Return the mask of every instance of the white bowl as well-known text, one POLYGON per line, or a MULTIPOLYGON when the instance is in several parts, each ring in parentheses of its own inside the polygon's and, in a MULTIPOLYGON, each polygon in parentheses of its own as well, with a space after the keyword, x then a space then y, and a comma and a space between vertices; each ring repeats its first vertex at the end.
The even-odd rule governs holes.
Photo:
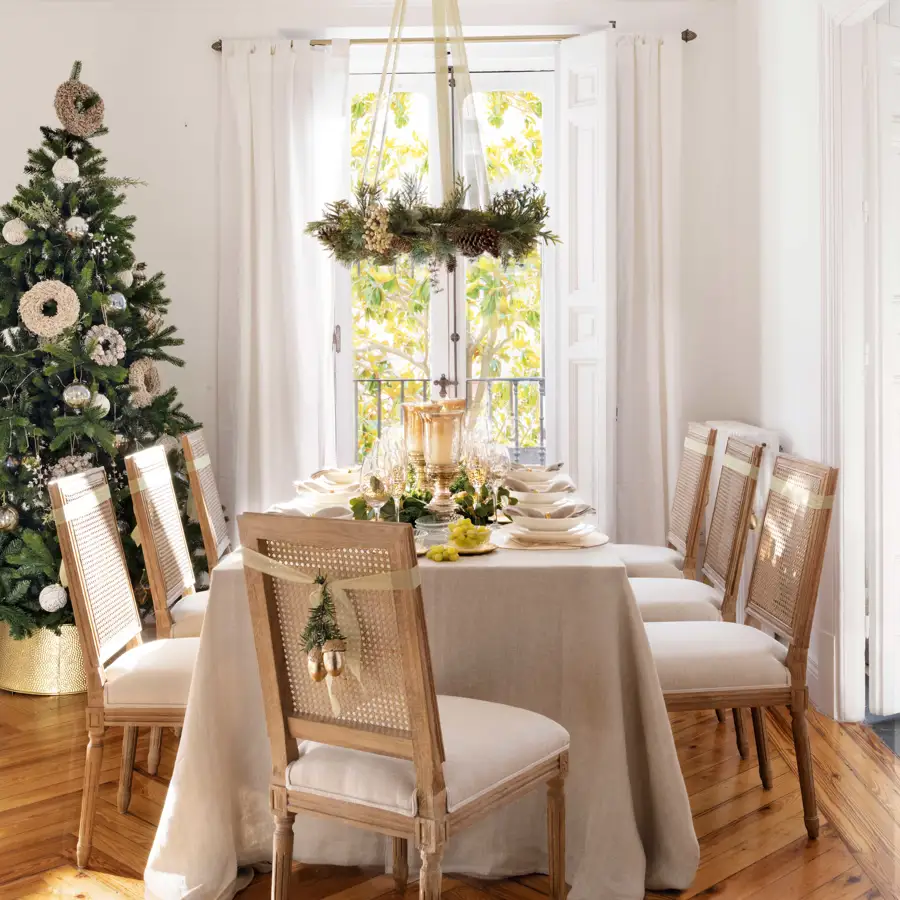
POLYGON ((325 469, 321 474, 322 482, 341 485, 348 485, 359 481, 360 468, 357 466, 355 467, 325 469))
POLYGON ((554 472, 550 473, 541 469, 518 469, 510 472, 509 477, 514 478, 527 483, 548 483, 556 478, 560 477, 560 472, 554 472))
POLYGON ((566 518, 540 518, 524 516, 512 518, 515 525, 530 532, 567 532, 581 526, 585 521, 585 515, 566 518))
POLYGON ((574 492, 524 492, 510 491, 510 496, 518 501, 519 504, 533 506, 546 506, 555 504, 562 501, 573 502, 578 502, 574 492))

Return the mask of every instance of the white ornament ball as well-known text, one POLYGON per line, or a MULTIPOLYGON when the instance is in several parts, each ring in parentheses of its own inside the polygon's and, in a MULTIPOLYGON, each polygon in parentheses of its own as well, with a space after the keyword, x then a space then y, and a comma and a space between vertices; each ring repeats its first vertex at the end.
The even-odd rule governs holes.
POLYGON ((77 163, 69 157, 63 156, 55 162, 52 168, 52 173, 56 180, 64 184, 70 184, 78 181, 80 177, 80 171, 77 163))
POLYGON ((163 447, 167 454, 179 448, 180 444, 177 438, 171 435, 164 434, 156 441, 156 445, 163 447))
POLYGON ((82 239, 88 232, 88 224, 81 216, 73 216, 65 221, 65 230, 67 235, 73 239, 82 239))
POLYGON ((5 223, 2 230, 2 235, 4 239, 8 244, 16 246, 24 244, 28 236, 28 226, 21 218, 14 218, 5 223))
POLYGON ((105 417, 110 412, 111 406, 109 398, 103 394, 97 393, 93 397, 89 406, 101 410, 101 416, 105 417))
POLYGON ((108 296, 109 306, 112 310, 121 311, 125 309, 127 305, 127 302, 125 296, 119 292, 114 292, 108 296))
POLYGON ((133 285, 134 281, 134 274, 130 269, 126 269, 117 273, 115 277, 120 284, 127 289, 133 285))
POLYGON ((39 594, 39 604, 44 611, 52 613, 62 609, 68 603, 67 590, 61 585, 57 583, 46 586, 39 594))
POLYGON ((91 400, 91 392, 88 387, 80 383, 76 382, 69 385, 63 390, 63 399, 66 404, 74 409, 80 409, 87 405, 91 400))

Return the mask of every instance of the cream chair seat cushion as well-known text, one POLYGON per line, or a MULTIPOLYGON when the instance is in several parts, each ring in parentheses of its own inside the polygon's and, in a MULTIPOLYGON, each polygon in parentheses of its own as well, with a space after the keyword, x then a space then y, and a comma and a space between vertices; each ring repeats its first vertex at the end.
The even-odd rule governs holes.
MULTIPOLYGON (((559 754, 569 747, 569 734, 563 727, 542 715, 518 708, 466 698, 439 696, 437 700, 446 758, 444 765, 448 812, 453 812, 506 781, 559 754)), ((303 740, 299 744, 301 757, 287 768, 288 788, 320 796, 353 802, 413 817, 417 814, 415 771, 410 761, 303 740)))
POLYGON ((697 622, 652 622, 645 625, 663 692, 702 692, 727 689, 788 687, 792 681, 785 663, 788 648, 758 629, 738 623, 701 621, 697 622))
POLYGON ((683 574, 684 556, 678 551, 667 547, 661 546, 634 544, 615 544, 613 549, 624 562, 628 576, 636 578, 648 577, 681 578, 683 574))
POLYGON ((179 638, 200 636, 208 602, 209 591, 205 590, 196 592, 180 599, 169 609, 173 624, 171 636, 179 638))
POLYGON ((153 707, 184 707, 187 702, 195 660, 199 647, 199 638, 164 639, 147 642, 124 653, 105 668, 106 682, 104 689, 106 706, 153 707))
POLYGON ((721 617, 721 609, 723 597, 718 590, 700 581, 668 578, 635 578, 629 580, 644 622, 707 621, 719 621, 721 617))

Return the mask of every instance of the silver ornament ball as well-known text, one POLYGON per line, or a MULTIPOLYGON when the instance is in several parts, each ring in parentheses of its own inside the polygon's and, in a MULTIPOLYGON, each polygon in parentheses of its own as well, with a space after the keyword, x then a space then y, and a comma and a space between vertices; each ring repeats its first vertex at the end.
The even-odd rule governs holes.
POLYGON ((114 292, 108 296, 109 306, 112 310, 120 311, 126 309, 127 303, 125 296, 119 292, 114 292))
POLYGON ((67 386, 63 392, 63 401, 70 407, 74 409, 81 409, 87 405, 91 400, 91 392, 89 388, 81 383, 76 382, 67 386))
POLYGON ((120 284, 127 289, 133 285, 134 281, 134 274, 130 269, 126 269, 117 273, 115 277, 120 284))
POLYGON ((93 408, 99 409, 101 412, 101 416, 105 417, 110 412, 111 404, 108 397, 100 393, 96 393, 91 400, 90 405, 93 408))
POLYGON ((44 611, 52 613, 62 609, 68 601, 66 589, 60 584, 54 583, 43 588, 39 595, 39 604, 44 611))
POLYGON ((63 184, 70 184, 78 181, 80 177, 80 171, 77 163, 71 158, 64 156, 57 160, 52 167, 52 173, 55 179, 63 184))
POLYGON ((2 229, 2 235, 4 240, 10 245, 17 246, 25 243, 27 239, 28 226, 21 218, 15 218, 6 222, 2 229))
POLYGON ((18 526, 19 520, 19 514, 16 508, 8 504, 0 505, 0 532, 12 532, 18 526))
POLYGON ((82 239, 88 232, 88 224, 81 216, 73 216, 65 221, 65 230, 67 235, 72 239, 82 239))

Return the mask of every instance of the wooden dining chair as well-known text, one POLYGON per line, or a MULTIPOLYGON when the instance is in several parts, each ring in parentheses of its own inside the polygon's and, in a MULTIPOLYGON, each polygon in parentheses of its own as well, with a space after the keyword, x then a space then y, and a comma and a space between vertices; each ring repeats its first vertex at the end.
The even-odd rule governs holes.
POLYGON ((650 545, 622 544, 616 545, 616 551, 624 563, 629 577, 681 577, 694 580, 697 575, 697 560, 703 519, 709 496, 709 483, 717 430, 699 423, 690 423, 687 430, 670 516, 666 547, 659 547, 650 545))
POLYGON ((87 720, 88 742, 76 857, 79 868, 88 864, 106 728, 110 726, 124 726, 122 765, 118 793, 118 811, 125 813, 129 805, 138 726, 179 727, 183 722, 193 668, 199 645, 198 638, 142 642, 142 628, 104 469, 96 468, 50 482, 48 486, 70 594, 85 661, 87 681, 87 720))
POLYGON ((751 707, 761 780, 766 790, 773 785, 766 736, 765 707, 789 706, 807 831, 815 839, 819 829, 807 719, 807 654, 838 474, 837 470, 817 463, 782 455, 776 460, 751 579, 744 624, 722 621, 646 623, 646 628, 669 711, 751 707), (764 628, 773 632, 780 640, 764 632, 764 628))
POLYGON ((449 837, 506 803, 542 785, 547 785, 550 894, 552 900, 565 898, 565 813, 564 780, 567 773, 569 735, 560 725, 534 712, 472 699, 436 696, 412 529, 407 525, 294 518, 273 514, 243 514, 238 521, 272 756, 271 800, 275 823, 272 898, 286 900, 291 869, 294 818, 297 813, 328 817, 392 837, 396 890, 404 892, 408 877, 408 842, 412 839, 422 858, 419 900, 440 900, 442 856, 449 837), (318 575, 348 598, 349 605, 335 602, 339 627, 348 640, 344 674, 318 682, 311 679, 301 636, 310 613, 312 580, 318 575))
POLYGON ((700 579, 694 580, 653 577, 629 579, 644 621, 735 621, 737 596, 763 448, 735 437, 730 437, 726 447, 700 579))
POLYGON ((182 443, 191 490, 197 510, 210 575, 217 562, 232 548, 224 514, 204 435, 202 428, 182 435, 182 443))
POLYGON ((140 534, 140 543, 149 580, 155 615, 157 638, 200 636, 208 599, 208 591, 196 591, 194 573, 165 449, 159 446, 153 446, 126 457, 125 461, 130 490, 140 534))
MULTIPOLYGON (((165 449, 155 445, 125 458, 130 491, 140 534, 140 543, 150 585, 158 638, 200 637, 208 601, 208 591, 196 591, 192 561, 186 539, 165 449)), ((163 729, 152 728, 147 763, 148 773, 156 776, 162 751, 163 729)))

